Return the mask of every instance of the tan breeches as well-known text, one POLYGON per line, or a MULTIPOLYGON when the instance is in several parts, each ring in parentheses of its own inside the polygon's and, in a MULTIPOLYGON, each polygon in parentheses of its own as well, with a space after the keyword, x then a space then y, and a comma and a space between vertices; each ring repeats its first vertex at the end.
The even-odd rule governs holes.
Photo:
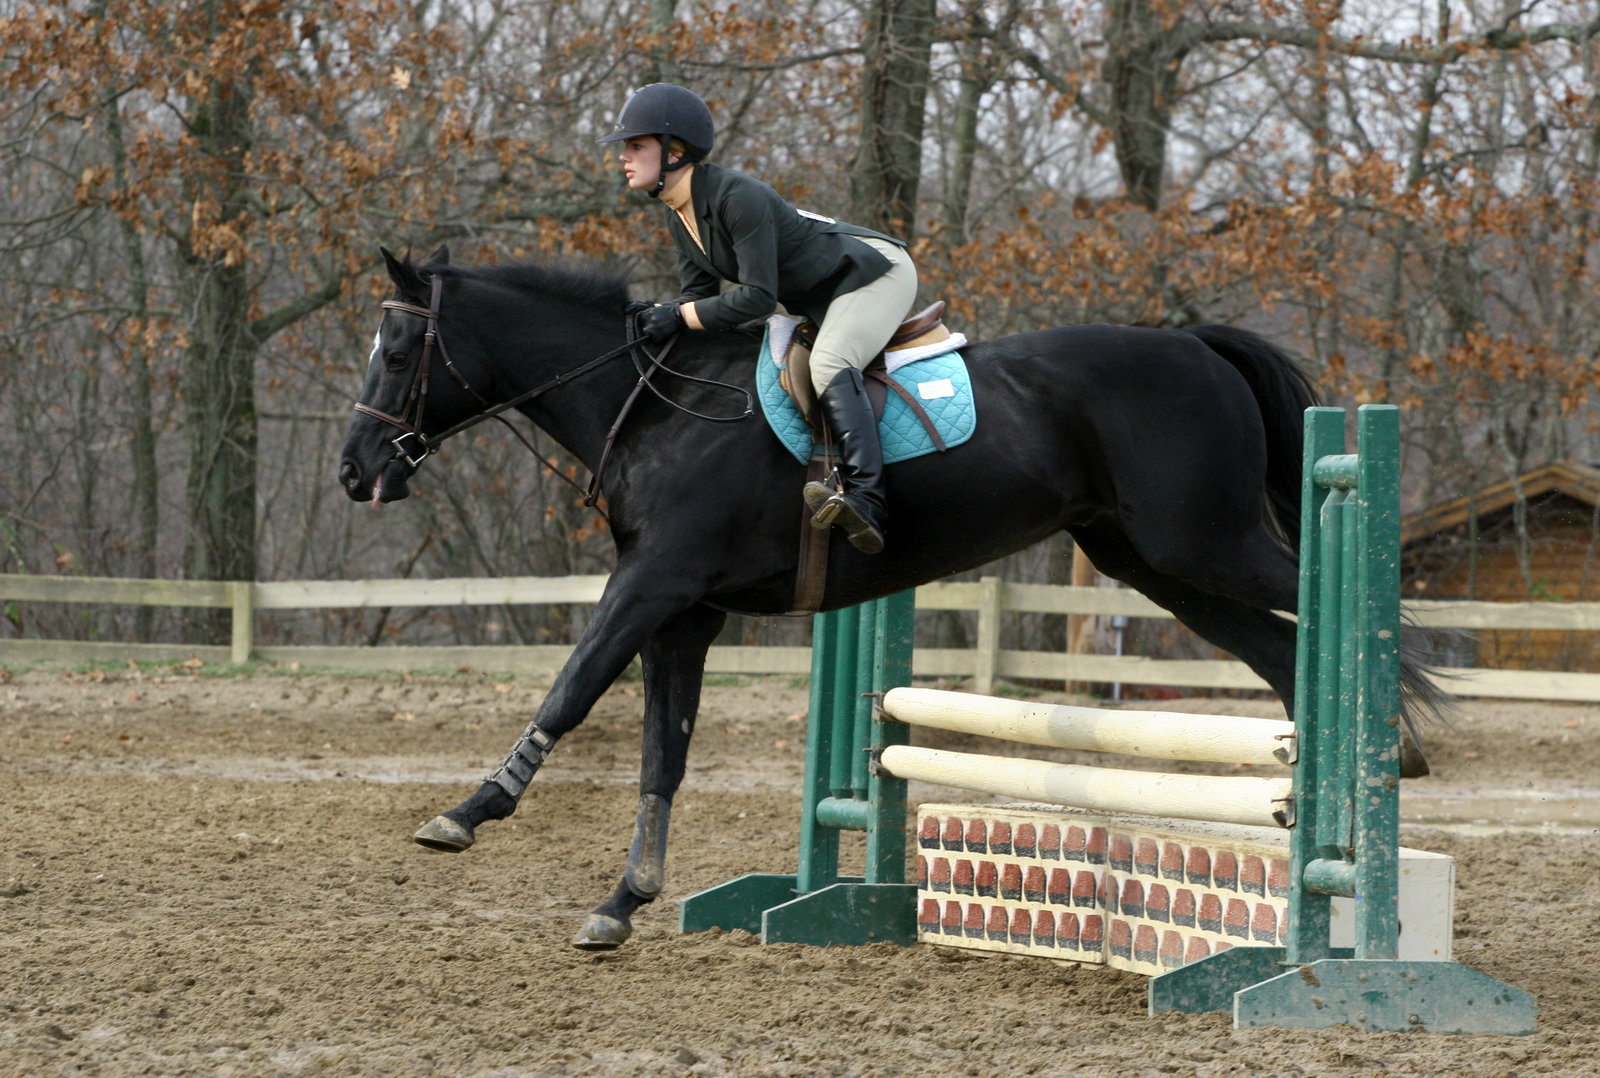
POLYGON ((869 238, 857 238, 890 259, 891 269, 881 277, 860 288, 836 298, 826 312, 810 355, 810 374, 815 391, 820 395, 840 371, 850 367, 862 370, 881 351, 914 304, 918 285, 916 270, 906 250, 893 244, 869 238))

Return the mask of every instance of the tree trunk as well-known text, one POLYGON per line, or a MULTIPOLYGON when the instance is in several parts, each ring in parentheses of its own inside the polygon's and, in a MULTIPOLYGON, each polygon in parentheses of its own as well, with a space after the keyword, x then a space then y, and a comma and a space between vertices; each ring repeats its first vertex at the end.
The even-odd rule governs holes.
MULTIPOLYGON (((127 355, 130 383, 128 423, 131 447, 133 526, 131 546, 131 575, 152 580, 157 576, 156 552, 159 529, 159 489, 149 356, 142 342, 149 317, 148 278, 139 231, 130 220, 118 214, 118 228, 127 265, 129 342, 127 355)), ((114 190, 125 193, 129 183, 120 98, 112 97, 104 104, 105 126, 114 190)), ((152 640, 155 608, 141 605, 134 614, 134 635, 140 641, 152 640)), ((90 7, 90 15, 97 20, 106 18, 105 0, 96 0, 90 7)))
MULTIPOLYGON (((192 208, 191 228, 184 238, 180 290, 188 320, 182 375, 188 462, 185 567, 189 579, 250 581, 256 578, 256 461, 258 434, 252 382, 258 345, 249 326, 250 290, 242 244, 229 244, 227 227, 244 228, 244 159, 250 144, 248 85, 213 83, 209 98, 190 115, 190 125, 210 167, 189 173, 184 192, 192 208)), ((226 628, 226 615, 191 619, 188 640, 214 639, 226 628)))
POLYGON ((1145 0, 1109 0, 1107 24, 1107 56, 1104 73, 1112 98, 1112 133, 1119 170, 1127 197, 1151 212, 1160 207, 1165 179, 1166 152, 1174 98, 1182 61, 1190 49, 1187 40, 1171 25, 1164 24, 1168 5, 1145 0))
MULTIPOLYGON (((988 83, 983 43, 974 37, 958 45, 961 67, 952 167, 947 178, 944 200, 943 241, 947 248, 964 244, 968 238, 967 217, 970 203, 971 183, 976 156, 979 106, 988 83)), ((979 17, 975 9, 971 20, 976 23, 979 17)))
MULTIPOLYGON (((1389 319, 1392 328, 1388 336, 1388 344, 1378 355, 1378 379, 1380 392, 1386 395, 1389 385, 1404 363, 1410 344, 1407 330, 1407 301, 1405 278, 1405 258, 1413 248, 1415 228, 1408 214, 1400 214, 1398 220, 1388 271, 1389 319)), ((1409 194, 1417 192, 1425 175, 1429 147, 1433 138, 1432 115, 1440 97, 1440 86, 1445 70, 1443 64, 1433 64, 1425 68, 1419 82, 1417 121, 1411 135, 1404 189, 1409 194)), ((1449 0, 1438 0, 1438 39, 1445 40, 1449 32, 1449 0)))
MULTIPOLYGON (((684 77, 674 57, 669 43, 652 49, 645 70, 643 84, 662 82, 680 83, 684 77)), ((649 27, 654 34, 669 35, 675 21, 675 8, 677 0, 649 0, 649 27)))
POLYGON ((863 77, 860 146, 852 165, 852 222, 908 239, 914 231, 921 164, 921 145, 935 15, 934 0, 874 0, 868 18, 863 77))
MULTIPOLYGON (((1066 650, 1068 654, 1092 654, 1095 625, 1094 615, 1068 615, 1066 650)), ((1074 542, 1072 546, 1070 585, 1077 587, 1094 587, 1097 582, 1097 572, 1087 554, 1074 542)), ((1076 693, 1092 693, 1094 683, 1073 681, 1066 684, 1066 691, 1076 693)))
MULTIPOLYGON (((143 332, 149 320, 148 279, 139 232, 128 219, 118 218, 129 283, 129 323, 132 330, 128 347, 130 393, 128 402, 131 449, 133 514, 132 575, 148 579, 157 577, 156 547, 159 528, 159 489, 149 356, 143 344, 143 332)), ((126 190, 128 181, 121 115, 115 99, 106 105, 107 135, 116 190, 126 190)), ((139 640, 151 640, 155 608, 139 607, 135 615, 135 633, 139 640)))

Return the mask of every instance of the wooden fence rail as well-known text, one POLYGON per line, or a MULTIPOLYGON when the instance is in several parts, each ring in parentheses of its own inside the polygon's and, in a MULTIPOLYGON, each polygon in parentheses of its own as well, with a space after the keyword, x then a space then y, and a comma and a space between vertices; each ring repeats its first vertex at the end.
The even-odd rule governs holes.
MULTIPOLYGON (((511 646, 255 646, 256 610, 495 605, 592 604, 600 599, 606 576, 463 578, 425 580, 304 581, 251 583, 83 578, 0 574, 0 601, 228 608, 232 611, 230 647, 98 641, 0 639, 0 661, 117 661, 129 658, 157 661, 195 657, 212 662, 260 660, 349 669, 470 668, 531 674, 553 673, 566 661, 571 645, 511 646)), ((1231 689, 1266 689, 1265 682, 1236 660, 1159 660, 1145 657, 1009 650, 999 648, 1001 618, 1007 612, 1170 619, 1171 615, 1138 593, 1127 589, 1012 583, 988 577, 978 581, 933 583, 916 589, 916 606, 923 610, 975 610, 978 614, 977 644, 973 649, 917 648, 913 662, 918 677, 972 677, 975 691, 990 694, 997 679, 1031 679, 1231 689)), ((1427 628, 1600 631, 1600 603, 1512 603, 1430 600, 1407 605, 1415 622, 1427 628)), ((1446 689, 1461 696, 1600 702, 1600 673, 1452 668, 1446 689)), ((809 673, 808 647, 712 647, 706 668, 710 673, 809 673)))

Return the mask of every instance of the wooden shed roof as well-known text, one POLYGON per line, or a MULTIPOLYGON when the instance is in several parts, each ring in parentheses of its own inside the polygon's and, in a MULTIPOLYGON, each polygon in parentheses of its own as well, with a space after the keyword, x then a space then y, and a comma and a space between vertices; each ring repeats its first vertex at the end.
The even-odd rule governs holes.
POLYGON ((1515 482, 1507 480, 1487 486, 1469 494, 1437 505, 1405 519, 1402 523, 1401 542, 1405 545, 1443 530, 1467 523, 1475 507, 1479 518, 1506 508, 1517 500, 1517 487, 1521 488, 1524 497, 1531 499, 1549 493, 1559 493, 1592 506, 1600 501, 1600 467, 1573 461, 1546 464, 1518 476, 1515 482))

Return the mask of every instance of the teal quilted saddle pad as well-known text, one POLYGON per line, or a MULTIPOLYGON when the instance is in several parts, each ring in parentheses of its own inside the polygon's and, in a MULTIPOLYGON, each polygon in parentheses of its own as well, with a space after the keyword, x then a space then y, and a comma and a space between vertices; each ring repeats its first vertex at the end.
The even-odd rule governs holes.
MULTIPOLYGON (((934 424, 948 449, 968 441, 976 429, 976 412, 969 373, 960 352, 953 351, 909 363, 888 375, 917 400, 934 424)), ((790 453, 803 465, 821 448, 814 446, 813 434, 780 382, 780 366, 771 353, 772 326, 768 326, 757 361, 757 393, 770 428, 790 453)), ((885 409, 879 427, 884 463, 894 463, 934 452, 937 448, 919 417, 898 394, 888 392, 885 409)))

